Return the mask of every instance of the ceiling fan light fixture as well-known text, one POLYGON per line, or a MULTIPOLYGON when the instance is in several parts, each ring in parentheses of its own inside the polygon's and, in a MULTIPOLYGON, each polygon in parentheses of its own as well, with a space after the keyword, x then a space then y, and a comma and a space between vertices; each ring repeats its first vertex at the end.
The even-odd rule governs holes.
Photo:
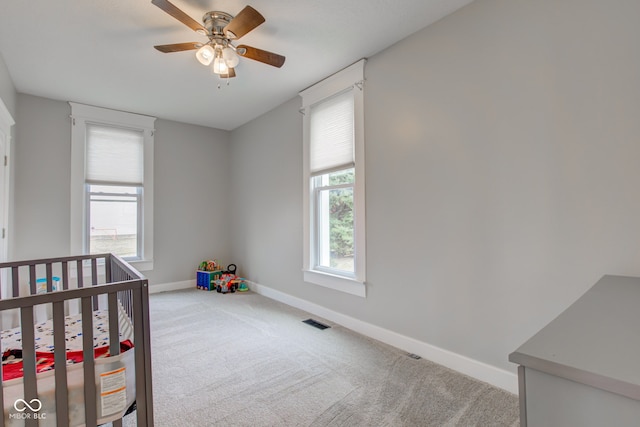
POLYGON ((196 53, 196 57, 200 63, 206 66, 210 65, 213 60, 214 60, 215 56, 215 51, 211 46, 207 44, 200 48, 196 53))
POLYGON ((239 57, 234 50, 230 47, 225 47, 222 51, 222 56, 225 61, 228 68, 235 68, 239 63, 239 57))
POLYGON ((214 59, 213 64, 213 72, 217 74, 227 74, 229 69, 227 65, 225 59, 220 56, 219 56, 214 59))

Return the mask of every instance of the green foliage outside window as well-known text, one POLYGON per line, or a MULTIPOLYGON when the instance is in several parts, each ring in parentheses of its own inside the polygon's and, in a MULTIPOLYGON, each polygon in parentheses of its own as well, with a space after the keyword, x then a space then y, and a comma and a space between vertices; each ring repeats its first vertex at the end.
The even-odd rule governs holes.
MULTIPOLYGON (((329 203, 330 215, 331 219, 330 224, 330 233, 331 251, 334 257, 342 258, 354 256, 354 229, 353 188, 343 188, 330 191, 329 203)), ((330 174, 330 185, 338 185, 354 182, 354 169, 347 170, 330 174)))

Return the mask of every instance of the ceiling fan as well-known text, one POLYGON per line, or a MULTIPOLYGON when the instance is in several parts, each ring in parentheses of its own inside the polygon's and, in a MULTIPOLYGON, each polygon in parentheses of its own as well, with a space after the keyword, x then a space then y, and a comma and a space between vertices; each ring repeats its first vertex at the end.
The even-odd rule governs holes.
POLYGON ((241 56, 279 68, 285 63, 285 57, 281 55, 245 45, 235 46, 232 42, 239 39, 263 23, 265 19, 260 13, 250 6, 246 6, 235 17, 226 12, 212 11, 205 13, 200 24, 167 0, 151 0, 153 4, 198 33, 208 37, 209 41, 205 43, 192 42, 153 46, 160 52, 169 53, 197 49, 196 56, 199 62, 207 66, 213 63, 213 72, 224 78, 236 77, 235 68, 238 64, 241 56))

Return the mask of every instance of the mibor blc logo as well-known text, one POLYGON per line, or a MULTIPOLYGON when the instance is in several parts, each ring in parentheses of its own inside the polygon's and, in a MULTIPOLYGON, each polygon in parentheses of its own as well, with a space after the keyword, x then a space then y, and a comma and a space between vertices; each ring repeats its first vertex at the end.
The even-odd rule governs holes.
POLYGON ((13 406, 18 413, 13 414, 9 414, 9 418, 18 419, 46 419, 46 413, 42 413, 38 412, 42 409, 42 404, 40 400, 35 397, 28 402, 23 399, 18 399, 15 401, 13 406), (27 409, 30 411, 29 413, 27 409))

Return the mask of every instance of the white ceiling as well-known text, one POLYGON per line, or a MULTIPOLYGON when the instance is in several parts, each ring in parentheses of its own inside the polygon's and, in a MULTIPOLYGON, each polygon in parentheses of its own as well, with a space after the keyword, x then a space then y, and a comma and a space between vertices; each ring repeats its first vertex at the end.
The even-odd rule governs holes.
POLYGON ((237 76, 227 84, 195 59, 194 51, 164 54, 153 49, 155 45, 208 40, 145 0, 2 0, 0 7, 0 50, 18 92, 67 101, 72 101, 222 129, 231 130, 296 96, 299 91, 360 59, 372 55, 467 4, 473 0, 170 0, 199 23, 204 12, 215 10, 236 14, 248 3, 266 17, 266 22, 240 39, 241 43, 287 56, 285 64, 279 69, 244 58, 236 68, 237 76))

